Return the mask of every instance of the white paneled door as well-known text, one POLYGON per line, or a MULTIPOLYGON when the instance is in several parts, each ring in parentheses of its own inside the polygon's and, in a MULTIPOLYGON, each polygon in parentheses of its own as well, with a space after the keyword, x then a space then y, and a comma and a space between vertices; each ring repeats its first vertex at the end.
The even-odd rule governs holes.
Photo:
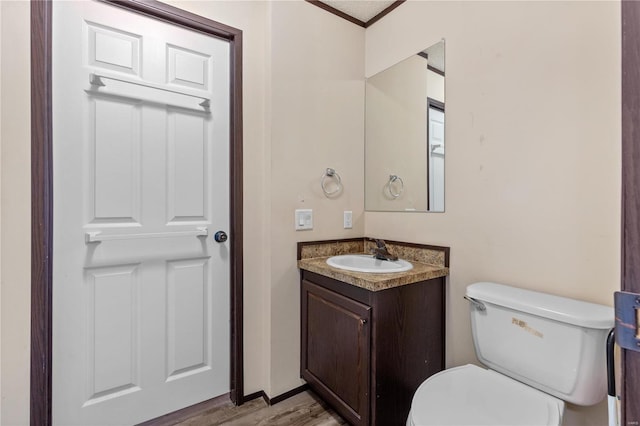
POLYGON ((121 425, 138 423, 228 392, 230 385, 229 243, 214 242, 213 233, 229 230, 229 43, 98 2, 78 1, 55 1, 53 5, 53 139, 54 153, 53 340, 53 422, 58 425, 121 425))
POLYGON ((444 124, 445 116, 443 111, 430 107, 428 109, 428 121, 429 130, 428 135, 429 139, 428 143, 429 147, 428 161, 429 169, 429 211, 440 212, 444 212, 444 165, 445 151, 444 124))

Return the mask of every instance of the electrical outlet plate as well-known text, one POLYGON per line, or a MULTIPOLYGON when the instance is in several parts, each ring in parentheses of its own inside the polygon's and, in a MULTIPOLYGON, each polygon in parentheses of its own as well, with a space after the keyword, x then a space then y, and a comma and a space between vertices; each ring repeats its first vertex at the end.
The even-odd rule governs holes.
POLYGON ((353 225, 353 218, 352 211, 344 211, 343 220, 343 225, 344 229, 352 229, 353 225))

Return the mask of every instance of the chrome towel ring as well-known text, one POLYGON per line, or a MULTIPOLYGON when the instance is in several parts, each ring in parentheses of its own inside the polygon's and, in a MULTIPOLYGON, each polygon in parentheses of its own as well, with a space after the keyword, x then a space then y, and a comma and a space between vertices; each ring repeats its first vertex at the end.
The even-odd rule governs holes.
POLYGON ((340 176, 335 170, 331 168, 327 168, 321 179, 321 186, 325 196, 330 197, 335 195, 342 191, 343 187, 340 176), (330 190, 330 182, 335 182, 335 188, 332 190, 330 190))
POLYGON ((396 175, 390 175, 386 186, 389 193, 393 199, 397 199, 403 192, 404 188, 404 184, 403 179, 396 175), (394 190, 394 186, 398 186, 398 190, 394 190), (398 184, 399 181, 399 185, 398 184))

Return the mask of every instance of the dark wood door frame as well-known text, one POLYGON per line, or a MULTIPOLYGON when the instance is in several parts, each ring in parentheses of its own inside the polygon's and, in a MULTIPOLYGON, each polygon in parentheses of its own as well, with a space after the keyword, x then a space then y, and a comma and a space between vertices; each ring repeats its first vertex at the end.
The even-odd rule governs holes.
MULTIPOLYGON (((626 0, 621 2, 622 22, 622 204, 621 255, 622 265, 621 276, 622 280, 621 287, 622 291, 640 293, 640 123, 640 2, 626 0)), ((625 426, 639 425, 640 419, 640 353, 622 349, 622 381, 621 385, 622 413, 620 425, 625 426)))
MULTIPOLYGON (((31 307, 31 354, 30 419, 31 425, 50 425, 52 421, 52 283, 53 227, 52 87, 52 1, 31 1, 31 168, 32 190, 31 307)), ((231 399, 238 405, 243 403, 243 293, 242 158, 243 125, 242 120, 242 31, 154 0, 102 0, 112 5, 208 35, 230 41, 231 120, 230 127, 230 188, 231 318, 231 399)))

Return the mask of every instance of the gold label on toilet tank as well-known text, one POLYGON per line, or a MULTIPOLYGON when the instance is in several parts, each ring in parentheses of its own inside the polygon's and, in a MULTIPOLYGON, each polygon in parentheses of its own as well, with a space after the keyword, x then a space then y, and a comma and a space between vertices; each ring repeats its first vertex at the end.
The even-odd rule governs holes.
POLYGON ((512 324, 516 325, 526 331, 538 337, 543 338, 543 333, 528 326, 526 322, 522 320, 512 317, 512 324))

